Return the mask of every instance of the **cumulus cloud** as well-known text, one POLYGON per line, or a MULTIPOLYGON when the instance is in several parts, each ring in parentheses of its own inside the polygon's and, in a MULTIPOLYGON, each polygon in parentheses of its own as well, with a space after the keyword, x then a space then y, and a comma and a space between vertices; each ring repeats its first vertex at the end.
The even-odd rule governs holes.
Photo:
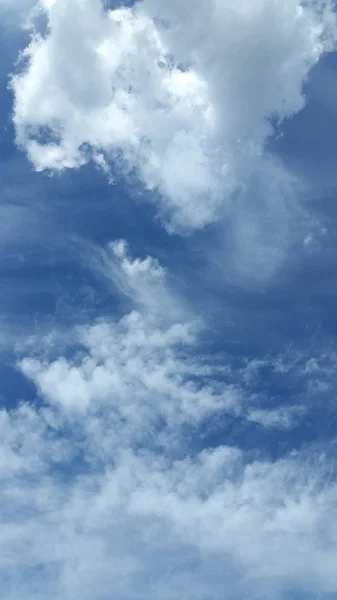
POLYGON ((22 146, 38 170, 78 167, 93 158, 112 177, 115 172, 136 175, 146 190, 151 190, 169 229, 188 230, 201 227, 217 219, 236 194, 246 192, 256 171, 262 171, 267 179, 270 160, 265 153, 265 142, 273 132, 272 124, 296 113, 304 106, 303 85, 310 70, 324 52, 330 50, 334 43, 334 16, 326 3, 289 0, 282 2, 256 0, 234 4, 225 0, 221 2, 162 2, 158 0, 144 0, 128 7, 105 10, 99 1, 57 0, 40 4, 49 21, 46 33, 35 33, 23 54, 23 67, 11 80, 15 98, 13 115, 18 144, 22 146))
MULTIPOLYGON (((90 599, 219 600, 226 595, 234 600, 280 600, 290 593, 326 598, 337 593, 336 469, 328 451, 335 442, 330 430, 329 446, 313 442, 290 452, 292 429, 335 393, 335 353, 310 349, 259 358, 217 355, 202 322, 176 291, 167 269, 151 256, 133 257, 125 240, 117 240, 103 247, 80 248, 82 262, 125 300, 120 313, 45 336, 37 335, 18 347, 17 369, 35 386, 35 401, 0 410, 0 521, 0 600, 90 599), (290 445, 273 460, 263 443, 254 445, 254 436, 271 433, 276 444, 287 433, 290 445), (237 423, 242 437, 233 443, 232 423, 237 423)), ((42 0, 35 11, 36 22, 47 28, 43 31, 32 30, 31 42, 22 55, 20 68, 13 77, 15 137, 37 170, 77 168, 92 160, 112 179, 117 176, 136 177, 155 202, 169 231, 192 231, 226 215, 233 244, 241 248, 236 261, 268 275, 289 242, 293 180, 280 163, 266 152, 266 144, 276 124, 304 107, 303 85, 312 66, 334 45, 335 19, 328 2, 287 0, 215 1, 142 0, 129 7, 106 9, 98 0, 42 0)))
POLYGON ((89 414, 98 427, 102 427, 100 444, 103 448, 103 436, 109 445, 115 441, 115 428, 123 429, 127 445, 139 443, 153 434, 156 429, 164 427, 164 434, 176 426, 188 425, 195 426, 211 414, 225 411, 236 412, 241 410, 241 391, 229 381, 217 382, 217 370, 208 366, 196 357, 192 358, 190 349, 196 347, 201 325, 198 320, 188 319, 184 308, 169 290, 164 269, 151 257, 133 260, 128 256, 126 242, 120 240, 110 244, 99 256, 101 262, 94 261, 94 268, 102 267, 104 275, 117 285, 120 292, 130 296, 134 310, 115 321, 102 321, 73 330, 72 343, 77 349, 71 359, 61 358, 42 360, 38 358, 24 358, 20 363, 21 371, 36 384, 42 397, 65 414, 78 418, 89 414))
POLYGON ((224 587, 232 598, 281 599, 285 588, 308 592, 336 593, 336 531, 335 524, 336 486, 331 480, 331 470, 328 459, 311 453, 291 457, 273 463, 266 461, 250 462, 240 450, 226 446, 175 459, 168 452, 165 459, 151 452, 117 450, 97 467, 97 454, 91 442, 96 435, 100 441, 100 433, 93 429, 85 431, 82 426, 73 427, 71 438, 64 433, 64 427, 51 426, 43 412, 35 413, 33 419, 23 406, 1 419, 1 453, 13 453, 5 473, 1 472, 2 498, 1 508, 2 526, 0 568, 2 582, 0 597, 22 600, 45 597, 90 599, 94 594, 105 600, 116 594, 120 597, 178 599, 183 594, 188 598, 223 597, 224 587), (3 434, 9 420, 14 435, 3 434), (69 442, 77 454, 69 455, 69 442), (17 439, 25 440, 24 451, 17 439), (39 436, 35 435, 36 421, 39 426, 39 436), (24 469, 19 467, 25 454, 24 469))
MULTIPOLYGON (((35 403, 0 411, 0 469, 2 534, 0 541, 0 599, 25 600, 48 597, 61 598, 141 598, 176 600, 181 597, 222 599, 225 588, 229 597, 280 600, 287 589, 326 594, 337 592, 335 507, 337 498, 334 467, 328 454, 314 445, 274 461, 227 443, 225 428, 222 443, 205 447, 199 444, 211 419, 219 420, 227 414, 246 423, 257 421, 267 428, 289 428, 299 408, 272 410, 254 409, 255 387, 261 368, 287 375, 291 369, 306 379, 331 367, 326 358, 286 356, 246 362, 240 368, 223 360, 217 365, 202 353, 201 327, 182 310, 164 317, 150 295, 158 293, 164 315, 170 291, 165 269, 151 257, 132 259, 123 240, 108 245, 96 262, 129 297, 135 309, 124 316, 76 328, 59 345, 50 347, 50 338, 34 340, 34 353, 20 357, 18 368, 35 384, 38 394, 35 403)), ((172 305, 179 303, 177 297, 172 296, 172 305)))

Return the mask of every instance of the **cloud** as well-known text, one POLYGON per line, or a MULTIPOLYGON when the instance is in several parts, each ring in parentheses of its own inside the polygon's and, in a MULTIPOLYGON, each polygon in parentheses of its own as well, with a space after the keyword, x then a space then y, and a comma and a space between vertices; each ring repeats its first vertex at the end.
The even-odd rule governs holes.
POLYGON ((25 27, 27 23, 27 19, 30 20, 30 15, 36 5, 36 0, 16 0, 14 3, 10 0, 0 0, 0 12, 2 20, 1 26, 3 30, 5 29, 9 30, 13 33, 14 31, 18 30, 23 26, 25 27))
MULTIPOLYGON (((251 426, 257 421, 267 428, 290 428, 289 414, 295 419, 296 408, 256 409, 256 395, 262 371, 305 378, 330 376, 334 355, 292 354, 252 361, 224 360, 218 365, 204 353, 200 323, 188 319, 184 307, 165 316, 170 289, 166 270, 151 257, 131 259, 123 239, 107 245, 94 261, 135 306, 132 311, 119 318, 106 319, 78 327, 51 344, 51 338, 34 338, 30 356, 25 347, 17 368, 35 384, 38 394, 34 404, 21 403, 18 407, 0 412, 0 484, 2 490, 0 556, 1 598, 23 600, 48 597, 63 598, 134 598, 192 599, 223 598, 224 588, 231 597, 280 600, 287 589, 307 593, 337 593, 335 508, 337 492, 334 462, 327 446, 323 450, 315 443, 270 462, 258 449, 253 453, 227 442, 227 428, 223 429, 221 443, 205 446, 203 438, 211 419, 218 420, 229 415, 251 426), (154 305, 151 290, 161 301, 154 305)), ((180 302, 173 293, 172 304, 180 302)))
POLYGON ((292 406, 290 407, 280 407, 276 409, 264 409, 266 410, 257 409, 250 411, 248 415, 248 420, 261 424, 266 427, 290 429, 298 424, 298 420, 307 410, 302 406, 292 406))
POLYGON ((92 428, 86 432, 80 424, 73 428, 71 438, 64 428, 47 425, 43 411, 32 415, 22 408, 1 419, 1 452, 13 452, 5 474, 1 473, 2 497, 1 509, 3 525, 0 546, 1 597, 22 600, 51 596, 57 598, 91 598, 93 593, 103 599, 116 595, 123 598, 180 598, 184 591, 187 598, 223 597, 224 587, 233 598, 243 597, 281 599, 285 588, 308 592, 337 593, 336 564, 335 521, 336 485, 330 481, 329 460, 312 452, 274 462, 249 462, 240 450, 224 446, 174 460, 168 455, 164 459, 151 452, 116 450, 100 463, 92 439, 100 434, 92 428), (5 421, 11 422, 12 438, 2 434, 5 421), (78 454, 66 454, 69 443, 78 454), (56 440, 64 453, 54 451, 56 440), (23 450, 16 440, 23 439, 26 445, 23 450), (24 454, 24 469, 18 467, 24 454), (34 435, 37 421, 40 435, 34 435))
POLYGON ((7 10, 11 9, 15 11, 19 11, 23 8, 28 8, 33 6, 34 4, 34 0, 19 0, 13 6, 13 3, 8 0, 1 0, 0 3, 0 10, 7 10))
POLYGON ((41 395, 52 405, 59 407, 65 414, 90 415, 99 425, 107 428, 101 435, 101 445, 105 436, 108 443, 114 439, 113 431, 117 426, 124 429, 128 444, 139 443, 160 426, 171 430, 175 425, 189 424, 195 426, 212 413, 240 410, 240 390, 231 384, 217 382, 217 373, 196 357, 191 356, 190 348, 196 347, 202 324, 190 314, 188 319, 183 306, 170 290, 166 280, 165 270, 151 256, 142 260, 129 258, 126 244, 122 239, 108 245, 98 256, 101 262, 93 261, 94 268, 102 271, 119 290, 130 297, 134 310, 115 321, 99 320, 95 323, 75 329, 69 337, 74 350, 72 358, 51 358, 51 353, 55 353, 55 349, 46 347, 47 359, 33 358, 23 358, 20 363, 21 371, 35 383, 41 395), (102 421, 101 415, 102 411, 106 415, 102 421))
POLYGON ((230 2, 166 3, 158 0, 138 2, 134 6, 105 10, 95 1, 58 0, 40 5, 48 17, 48 32, 34 34, 30 44, 24 51, 21 71, 13 76, 12 85, 15 99, 13 116, 18 144, 23 147, 38 170, 49 169, 55 170, 78 167, 93 159, 113 176, 123 174, 136 175, 158 204, 160 212, 169 229, 184 231, 201 227, 217 219, 231 203, 235 194, 250 194, 250 183, 258 171, 268 183, 270 160, 265 152, 265 143, 273 132, 272 124, 296 113, 304 106, 303 86, 310 70, 324 52, 333 48, 335 31, 333 14, 325 4, 310 2, 303 5, 296 0, 264 2, 260 0, 234 5, 230 2))
MULTIPOLYGON (((264 356, 238 356, 246 323, 227 328, 218 348, 221 324, 216 338, 177 290, 172 273, 152 256, 133 257, 125 240, 116 240, 101 248, 79 240, 75 235, 62 244, 62 254, 77 258, 121 302, 117 310, 107 310, 94 321, 86 310, 78 327, 72 314, 67 329, 55 320, 46 336, 43 326, 23 344, 16 336, 17 369, 35 388, 35 399, 0 411, 0 600, 84 599, 219 600, 225 595, 234 600, 278 600, 293 595, 326 599, 337 593, 335 433, 333 429, 336 355, 333 344, 318 344, 264 356)), ((124 176, 142 183, 142 193, 153 200, 169 232, 189 232, 216 221, 227 246, 228 278, 235 272, 265 280, 282 259, 296 229, 300 229, 294 179, 265 147, 279 122, 297 113, 304 106, 303 83, 322 54, 334 47, 335 18, 328 3, 268 0, 205 2, 144 0, 129 8, 103 9, 97 0, 43 0, 35 14, 38 23, 48 24, 44 32, 34 32, 13 81, 15 138, 38 170, 77 168, 92 160, 111 180, 124 176)), ((21 246, 27 260, 27 235, 34 240, 46 219, 44 210, 35 217, 25 201, 24 206, 4 205, 3 245, 15 254, 21 246), (8 232, 15 225, 15 242, 12 247, 8 232)), ((46 223, 42 238, 54 260, 58 251, 46 223)), ((269 343, 265 320, 259 318, 252 328, 269 343)), ((242 352, 253 351, 250 339, 242 352)))
POLYGON ((195 321, 195 327, 197 327, 197 319, 191 306, 187 306, 182 297, 178 297, 174 290, 174 286, 169 272, 162 267, 157 260, 150 256, 140 259, 132 259, 129 255, 128 246, 125 240, 117 240, 107 244, 103 249, 92 246, 88 248, 88 244, 82 244, 83 249, 79 249, 85 263, 98 278, 103 279, 106 285, 115 292, 117 291, 131 301, 135 307, 143 313, 147 320, 171 323, 181 320, 195 321))

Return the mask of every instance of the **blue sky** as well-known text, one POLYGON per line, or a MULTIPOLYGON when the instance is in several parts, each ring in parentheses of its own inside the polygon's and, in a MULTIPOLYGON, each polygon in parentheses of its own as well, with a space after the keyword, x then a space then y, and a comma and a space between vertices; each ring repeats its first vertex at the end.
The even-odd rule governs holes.
POLYGON ((337 596, 336 368, 337 364, 336 288, 336 219, 337 27, 334 2, 286 0, 205 1, 150 0, 102 4, 97 0, 24 0, 13 3, 0 0, 0 178, 1 194, 0 217, 0 476, 1 480, 0 599, 117 600, 334 600, 337 596))

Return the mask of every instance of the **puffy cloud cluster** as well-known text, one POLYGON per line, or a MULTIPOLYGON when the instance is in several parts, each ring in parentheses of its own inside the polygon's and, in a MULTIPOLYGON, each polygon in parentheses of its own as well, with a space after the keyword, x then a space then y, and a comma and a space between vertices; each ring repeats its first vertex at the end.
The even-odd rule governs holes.
POLYGON ((191 355, 191 348, 195 348, 200 324, 191 318, 187 320, 186 310, 169 289, 166 279, 166 272, 153 258, 131 259, 127 253, 127 247, 124 241, 116 241, 92 259, 94 268, 101 270, 120 291, 129 295, 135 310, 115 321, 99 321, 95 324, 79 328, 73 332, 72 343, 78 348, 71 359, 48 357, 46 362, 38 358, 24 358, 19 365, 26 376, 33 380, 42 395, 51 406, 55 406, 71 419, 91 418, 91 424, 101 428, 100 445, 120 445, 120 432, 124 431, 125 445, 142 444, 157 431, 162 429, 164 445, 166 433, 170 436, 176 427, 187 425, 194 427, 214 413, 242 411, 240 389, 226 380, 222 382, 216 379, 221 373, 191 355))
POLYGON ((267 427, 289 428, 291 419, 301 418, 300 406, 273 410, 253 410, 254 385, 262 368, 285 373, 296 369, 304 378, 319 370, 320 379, 330 369, 335 357, 304 359, 294 355, 249 362, 236 373, 224 360, 217 368, 200 353, 200 324, 189 318, 184 306, 166 315, 166 304, 179 305, 179 299, 170 293, 166 272, 153 258, 132 259, 123 240, 110 244, 95 261, 130 298, 135 310, 114 321, 102 321, 71 331, 67 346, 49 347, 50 339, 42 340, 32 357, 23 356, 17 367, 36 384, 38 395, 35 405, 25 404, 0 413, 0 468, 2 534, 0 541, 0 598, 26 600, 48 597, 71 600, 97 597, 108 600, 111 596, 173 600, 183 597, 203 600, 210 595, 216 600, 222 598, 224 588, 232 599, 246 598, 280 600, 288 589, 324 595, 337 592, 335 511, 337 496, 334 467, 328 455, 314 446, 272 462, 265 457, 251 454, 227 443, 225 427, 222 443, 207 447, 197 439, 205 433, 210 418, 227 415, 258 422, 267 427), (157 289, 163 312, 152 304, 157 289))
POLYGON ((104 600, 116 595, 120 597, 178 599, 183 594, 188 598, 222 598, 224 588, 231 598, 282 599, 286 590, 319 594, 324 598, 336 592, 336 483, 331 478, 334 472, 326 456, 311 451, 274 462, 252 461, 239 450, 226 445, 174 459, 175 443, 164 457, 153 452, 123 447, 123 433, 118 427, 114 433, 121 445, 102 459, 98 452, 99 445, 106 442, 89 417, 85 426, 73 423, 71 436, 64 426, 53 424, 47 411, 35 411, 24 406, 9 413, 2 411, 0 424, 1 436, 1 454, 12 455, 5 471, 0 473, 2 492, 1 513, 2 527, 0 563, 1 585, 0 597, 21 600, 47 597, 88 600, 94 594, 104 600))
MULTIPOLYGON (((288 353, 263 358, 220 356, 205 343, 203 324, 175 290, 168 272, 153 257, 132 258, 123 239, 101 249, 84 247, 85 266, 125 299, 122 313, 22 344, 16 368, 35 386, 35 400, 0 410, 0 600, 76 599, 221 600, 225 596, 234 600, 280 600, 289 596, 328 599, 337 594, 336 472, 331 450, 335 443, 330 422, 325 447, 296 438, 297 451, 289 451, 301 421, 308 420, 334 397, 336 356, 331 349, 288 353), (255 438, 272 433, 274 442, 287 440, 275 459, 262 442, 254 446, 255 438), (233 443, 233 422, 240 433, 233 443)), ((16 139, 37 170, 77 168, 92 160, 112 179, 121 176, 136 178, 155 203, 169 230, 188 231, 205 226, 226 214, 228 237, 240 250, 232 258, 232 271, 270 273, 289 241, 294 180, 265 148, 275 126, 304 107, 303 86, 312 66, 335 44, 335 17, 329 2, 314 0, 198 0, 142 0, 129 7, 105 8, 100 0, 41 0, 34 11, 31 42, 22 54, 17 73, 12 78, 16 139)))
POLYGON ((216 220, 237 193, 252 195, 250 186, 258 171, 266 182, 266 190, 260 193, 266 202, 275 173, 275 165, 265 152, 265 143, 273 131, 273 124, 299 111, 304 106, 303 85, 310 70, 324 52, 333 48, 335 33, 333 13, 326 2, 255 0, 236 3, 226 0, 171 2, 144 0, 132 6, 105 10, 99 0, 56 0, 39 4, 49 21, 46 32, 35 32, 29 45, 23 53, 21 71, 13 77, 12 84, 15 98, 14 117, 18 144, 22 146, 38 170, 78 167, 92 159, 113 178, 116 173, 136 175, 146 190, 151 190, 168 227, 181 230, 197 228, 216 220))

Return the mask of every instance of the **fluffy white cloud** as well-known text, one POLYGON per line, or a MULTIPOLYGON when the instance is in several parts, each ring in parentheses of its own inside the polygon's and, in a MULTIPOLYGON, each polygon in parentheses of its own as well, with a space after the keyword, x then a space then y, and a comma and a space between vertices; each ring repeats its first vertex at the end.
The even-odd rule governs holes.
POLYGON ((80 166, 92 158, 107 171, 135 174, 158 200, 161 212, 169 227, 188 229, 200 227, 216 219, 236 192, 245 192, 258 170, 268 182, 273 168, 264 153, 264 145, 273 130, 271 119, 279 121, 299 111, 304 106, 303 85, 311 68, 325 51, 332 48, 334 41, 334 18, 326 3, 291 0, 254 0, 234 4, 228 1, 170 2, 144 0, 131 7, 104 11, 99 0, 58 0, 41 4, 49 20, 46 34, 35 34, 23 54, 24 65, 12 82, 15 97, 14 118, 18 141, 38 169, 61 169, 80 166))
MULTIPOLYGON (((336 509, 337 495, 335 466, 317 444, 274 461, 265 458, 262 447, 254 453, 230 445, 230 432, 224 424, 215 433, 214 422, 239 421, 245 438, 257 422, 267 429, 292 429, 323 392, 335 393, 331 377, 336 361, 331 353, 272 358, 242 363, 222 360, 219 367, 203 351, 202 325, 172 289, 168 272, 153 258, 132 259, 121 239, 101 250, 93 249, 83 257, 94 273, 128 299, 127 313, 41 339, 35 338, 21 350, 18 368, 37 387, 36 403, 0 411, 0 596, 1 600, 90 599, 218 600, 223 599, 280 600, 289 593, 337 595, 336 509), (300 391, 287 406, 261 389, 270 374, 301 381, 300 391)), ((43 34, 34 34, 22 57, 21 70, 13 79, 16 138, 38 170, 76 168, 93 159, 112 180, 116 173, 135 175, 156 201, 168 228, 188 230, 204 226, 226 212, 232 238, 245 255, 244 270, 268 274, 288 242, 293 184, 285 170, 265 152, 265 143, 273 132, 271 120, 279 121, 299 111, 304 104, 303 84, 312 66, 334 45, 334 18, 327 3, 295 0, 180 1, 143 0, 132 7, 104 11, 99 0, 43 0, 38 7, 47 15, 48 27, 43 34)))
MULTIPOLYGON (((157 429, 164 428, 162 444, 168 430, 170 436, 174 427, 183 425, 198 426, 200 422, 214 413, 227 412, 236 413, 242 410, 242 394, 239 387, 228 381, 221 382, 216 380, 221 371, 203 364, 203 360, 191 357, 191 350, 196 348, 200 324, 190 316, 189 320, 181 302, 170 292, 165 271, 152 257, 132 260, 128 255, 126 243, 121 240, 107 246, 103 252, 94 254, 92 261, 93 268, 100 272, 118 287, 119 291, 129 296, 134 307, 138 308, 114 322, 99 321, 95 324, 77 329, 72 335, 72 342, 78 349, 73 358, 48 358, 45 362, 39 358, 24 358, 19 365, 25 375, 34 381, 43 397, 70 418, 91 417, 91 426, 101 428, 100 443, 102 450, 105 443, 111 449, 116 442, 116 429, 124 430, 125 444, 143 443, 157 429)), ((121 442, 118 436, 117 445, 121 442)))
MULTIPOLYGON (((1 471, 2 500, 1 505, 2 534, 0 542, 1 597, 22 600, 47 597, 87 600, 94 594, 104 600, 116 595, 122 598, 161 598, 175 600, 181 597, 204 599, 210 593, 214 599, 222 598, 224 587, 232 598, 281 599, 288 588, 311 593, 336 593, 336 485, 329 480, 329 465, 325 456, 300 455, 280 461, 247 463, 243 454, 237 449, 223 446, 180 459, 161 458, 150 452, 117 451, 98 468, 90 449, 95 433, 92 429, 81 446, 76 436, 83 433, 82 428, 76 427, 63 443, 80 448, 76 458, 54 456, 55 438, 64 437, 64 429, 48 430, 43 413, 37 413, 34 419, 19 418, 14 410, 5 420, 11 420, 16 437, 24 436, 26 457, 25 470, 18 471, 13 459, 4 475, 1 471), (35 421, 40 422, 40 437, 32 436, 35 421)), ((3 432, 3 418, 1 422, 1 453, 11 451, 19 462, 21 455, 20 445, 11 443, 3 432)))
MULTIPOLYGON (((266 427, 285 427, 285 411, 253 410, 254 385, 262 368, 286 374, 295 369, 305 378, 323 377, 325 364, 328 374, 335 357, 307 358, 292 356, 250 362, 236 372, 232 365, 213 366, 201 352, 200 325, 188 320, 184 308, 165 314, 170 291, 165 270, 153 258, 131 259, 124 241, 117 241, 95 256, 92 264, 129 296, 136 310, 114 321, 104 320, 70 332, 63 345, 49 348, 50 339, 34 341, 35 356, 22 358, 18 367, 35 383, 39 393, 35 405, 22 404, 15 409, 0 411, 0 517, 2 525, 0 540, 0 598, 13 600, 58 599, 122 598, 178 600, 183 596, 190 600, 222 599, 224 588, 232 599, 246 598, 280 600, 288 589, 309 593, 337 593, 335 508, 337 499, 334 467, 326 454, 314 446, 272 462, 226 443, 225 435, 222 444, 200 450, 209 419, 227 416, 258 421, 266 427), (151 290, 162 301, 154 305, 151 290)), ((172 295, 173 306, 180 302, 172 295)))

